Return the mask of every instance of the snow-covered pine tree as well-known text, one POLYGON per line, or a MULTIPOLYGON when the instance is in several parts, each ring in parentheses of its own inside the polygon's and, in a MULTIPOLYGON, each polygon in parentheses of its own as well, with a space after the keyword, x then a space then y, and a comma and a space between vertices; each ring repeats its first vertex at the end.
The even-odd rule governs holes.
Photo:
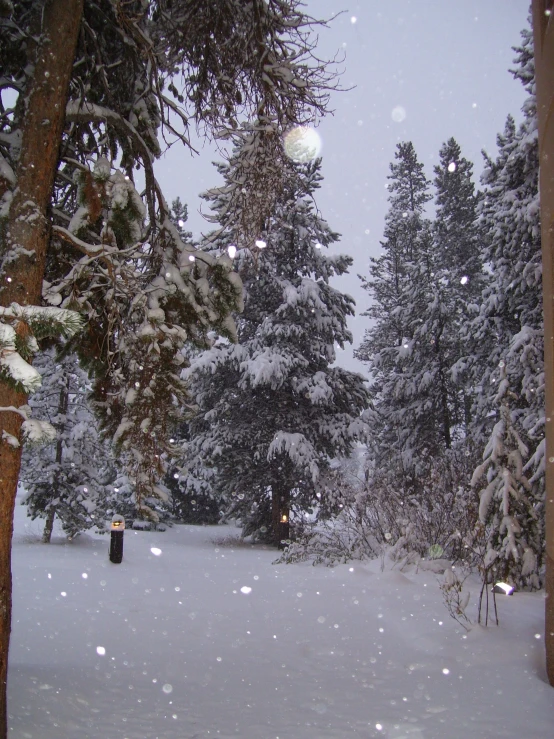
MULTIPOLYGON (((158 492, 155 479, 162 471, 176 405, 170 398, 180 399, 173 364, 182 357, 180 351, 186 340, 205 347, 207 332, 214 327, 231 335, 234 329, 227 319, 230 310, 238 308, 240 285, 230 276, 230 260, 214 260, 206 253, 198 261, 180 236, 154 176, 153 161, 160 153, 159 134, 170 135, 188 146, 186 127, 191 119, 223 136, 240 136, 235 119, 236 109, 256 111, 261 123, 249 132, 254 143, 245 159, 252 173, 230 199, 241 207, 243 195, 254 192, 261 219, 271 205, 276 182, 264 187, 267 169, 256 167, 260 154, 275 147, 280 127, 302 122, 310 110, 324 111, 333 76, 313 55, 305 18, 293 0, 280 3, 276 13, 263 4, 238 6, 233 2, 204 2, 201 13, 195 3, 153 5, 145 2, 123 11, 102 0, 85 4, 66 108, 66 126, 55 185, 53 238, 46 259, 46 301, 82 309, 90 321, 83 352, 88 367, 97 374, 96 393, 104 407, 119 396, 132 398, 134 390, 156 382, 167 403, 157 402, 158 417, 165 420, 154 430, 147 403, 135 404, 130 414, 111 407, 104 422, 133 453, 140 515, 150 516, 149 507, 140 501, 158 492), (145 191, 143 204, 133 188, 134 167, 144 168, 145 191), (132 360, 129 347, 138 333, 141 337, 132 360), (258 57, 265 59, 263 80, 259 73, 258 57), (200 52, 196 38, 207 36, 200 52), (165 323, 161 313, 171 307, 165 323), (117 346, 122 340, 126 360, 117 346), (149 363, 136 360, 145 354, 149 363), (177 90, 177 77, 185 89, 177 90)), ((2 120, 8 134, 2 156, 7 245, 13 241, 21 219, 10 222, 11 192, 16 180, 17 147, 12 147, 22 111, 17 107, 2 120)), ((24 48, 34 19, 40 20, 38 4, 29 3, 29 16, 12 9, 17 28, 11 21, 0 28, 7 49, 24 48)), ((5 54, 2 59, 14 90, 22 91, 27 83, 27 67, 20 71, 5 54)), ((3 296, 24 294, 19 285, 26 271, 18 269, 17 288, 3 282, 3 296)), ((240 217, 236 226, 248 246, 252 230, 240 217)), ((4 265, 8 271, 16 268, 8 248, 4 265)))
MULTIPOLYGON (((425 216, 425 207, 430 199, 429 184, 411 141, 398 144, 394 162, 390 164, 389 209, 386 218, 381 256, 370 259, 370 278, 360 276, 364 288, 369 292, 372 302, 365 314, 375 322, 366 332, 362 343, 355 353, 358 358, 367 363, 373 382, 371 389, 372 403, 372 453, 376 471, 385 470, 393 485, 406 492, 416 490, 421 471, 414 455, 420 441, 416 407, 409 408, 406 399, 410 397, 410 404, 417 396, 418 388, 409 386, 414 379, 409 368, 413 351, 418 316, 424 306, 420 304, 423 297, 413 278, 414 269, 427 264, 422 259, 431 253, 431 227, 425 216)), ((429 424, 429 432, 434 433, 429 424)))
POLYGON ((82 170, 78 178, 77 209, 67 227, 55 227, 59 235, 67 244, 80 246, 84 254, 67 276, 47 285, 45 297, 52 302, 62 302, 87 314, 86 334, 74 345, 86 367, 95 377, 93 398, 103 426, 113 440, 135 490, 138 517, 158 521, 154 499, 167 497, 165 489, 158 484, 165 471, 165 460, 172 450, 172 434, 187 400, 186 388, 179 375, 184 359, 182 351, 187 342, 204 343, 210 326, 220 324, 220 330, 233 332, 232 323, 227 322, 227 310, 241 298, 240 281, 231 274, 231 260, 216 260, 207 255, 196 263, 193 247, 182 242, 168 216, 158 230, 156 238, 145 230, 145 208, 132 182, 102 157, 96 161, 92 170, 82 170), (102 259, 96 259, 96 251, 102 251, 102 259))
MULTIPOLYGON (((512 394, 510 412, 514 431, 529 450, 526 472, 531 488, 528 494, 540 519, 543 515, 542 501, 544 494, 544 368, 543 361, 542 272, 538 183, 539 166, 532 33, 524 29, 521 46, 516 48, 514 77, 523 83, 529 95, 523 107, 524 120, 518 129, 512 117, 508 117, 504 133, 498 136, 498 157, 493 161, 487 156, 483 176, 484 194, 479 207, 483 229, 487 236, 483 258, 489 269, 479 314, 470 326, 470 332, 475 337, 474 380, 477 391, 473 410, 472 435, 485 447, 492 428, 499 420, 494 400, 498 393, 497 371, 502 362, 512 394)), ((542 558, 542 543, 530 535, 530 541, 538 568, 542 558)), ((537 581, 538 569, 527 579, 530 585, 537 581)))
POLYGON ((472 480, 472 486, 480 486, 479 522, 476 528, 475 541, 485 545, 482 564, 485 587, 490 581, 491 575, 520 589, 538 589, 541 585, 540 573, 542 566, 544 543, 544 523, 541 511, 543 503, 542 496, 537 498, 537 488, 525 475, 525 465, 529 455, 529 450, 518 432, 517 395, 510 389, 506 364, 501 362, 498 374, 497 392, 495 400, 499 408, 499 414, 483 454, 483 462, 475 470, 472 480))
POLYGON ((463 156, 459 145, 453 137, 442 145, 439 154, 439 164, 434 167, 435 178, 434 182, 436 194, 436 216, 434 222, 434 233, 441 261, 445 268, 449 270, 453 289, 458 291, 461 297, 461 309, 468 301, 468 295, 472 297, 480 295, 482 286, 482 266, 480 252, 480 233, 478 227, 476 209, 478 199, 472 179, 473 165, 463 156))
MULTIPOLYGON (((211 261, 209 255, 191 266, 188 252, 171 225, 165 200, 154 173, 154 162, 161 152, 160 137, 188 146, 187 127, 192 123, 208 135, 235 129, 237 113, 262 118, 256 133, 260 151, 281 130, 325 113, 336 76, 314 53, 316 23, 302 13, 297 0, 238 3, 234 0, 143 1, 115 3, 110 0, 30 0, 6 4, 0 19, 0 135, 0 254, 2 261, 0 304, 8 309, 11 303, 40 306, 43 297, 80 307, 91 322, 85 347, 98 379, 96 388, 108 416, 110 393, 119 401, 109 425, 135 451, 136 481, 146 495, 152 492, 172 425, 163 420, 147 435, 141 423, 154 425, 154 410, 160 419, 168 408, 182 342, 204 340, 209 328, 221 326, 237 304, 238 284, 228 279, 231 264, 211 261), (135 244, 136 230, 115 242, 104 226, 111 220, 100 182, 116 184, 124 201, 112 200, 122 213, 136 200, 120 179, 132 181, 137 167, 143 169, 145 222, 135 244), (162 390, 164 400, 157 409, 151 401, 135 403, 126 416, 121 403, 137 382, 144 391, 162 390), (89 204, 84 239, 67 227, 83 203, 89 204), (7 89, 18 97, 15 106, 4 99, 7 89), (133 262, 136 275, 129 283, 124 282, 133 262), (122 311, 124 291, 129 299, 127 313, 122 311)), ((14 505, 20 466, 20 443, 26 393, 0 378, 0 412, 3 427, 0 486, 0 737, 6 733, 5 691, 10 617, 10 546, 14 505)), ((259 179, 249 178, 240 190, 259 198, 260 212, 271 205, 270 188, 259 190, 259 179)))
POLYGON ((446 376, 444 384, 448 386, 448 393, 444 395, 448 408, 445 412, 450 425, 449 438, 456 436, 459 443, 463 438, 469 449, 471 445, 468 435, 471 413, 473 386, 468 354, 467 324, 475 317, 483 287, 483 267, 480 253, 482 242, 477 215, 478 198, 472 178, 473 165, 463 157, 459 144, 451 137, 441 148, 439 154, 440 163, 435 167, 436 215, 433 226, 436 281, 440 280, 445 299, 440 339, 436 338, 436 347, 439 342, 445 347, 443 366, 446 376))
MULTIPOLYGON (((222 511, 241 520, 244 534, 264 537, 276 543, 287 537, 289 516, 302 515, 324 498, 323 475, 333 457, 348 454, 356 440, 362 437, 366 426, 360 416, 369 399, 361 376, 335 366, 335 347, 351 340, 345 321, 353 312, 353 300, 329 285, 331 277, 344 273, 352 260, 344 256, 328 257, 323 250, 339 238, 316 211, 313 197, 321 179, 319 160, 303 166, 285 162, 282 193, 277 198, 272 214, 259 234, 257 255, 242 248, 235 259, 245 287, 245 307, 238 324, 239 345, 234 346, 222 341, 193 361, 187 374, 199 408, 190 425, 191 441, 185 448, 188 473, 184 482, 193 490, 208 491, 222 502, 222 511)), ((230 183, 235 182, 235 162, 242 159, 238 149, 228 164, 218 166, 225 185, 206 194, 216 215, 225 215, 230 183)), ((220 234, 221 248, 227 248, 237 235, 231 232, 220 234)))
POLYGON ((171 221, 177 230, 183 243, 188 243, 192 242, 192 233, 185 228, 188 217, 188 206, 182 202, 178 196, 171 204, 171 207, 169 216, 171 221))
POLYGON ((56 439, 47 445, 26 447, 23 456, 21 479, 27 490, 27 495, 23 501, 31 518, 45 518, 43 542, 50 542, 54 521, 57 517, 68 537, 72 538, 81 531, 97 525, 102 530, 108 495, 108 484, 115 473, 115 463, 105 443, 101 441, 97 423, 88 399, 90 383, 87 373, 82 369, 75 355, 66 353, 57 356, 56 349, 52 347, 38 355, 35 366, 42 376, 42 386, 30 399, 30 405, 56 428, 56 439))
MULTIPOLYGON (((437 192, 437 222, 433 225, 425 216, 425 206, 430 198, 428 182, 411 144, 400 144, 395 155, 398 162, 391 165, 390 208, 386 221, 382 256, 371 261, 369 279, 361 279, 374 299, 366 314, 376 322, 367 332, 356 356, 367 362, 373 378, 370 446, 372 494, 403 502, 395 516, 417 534, 411 537, 411 544, 423 554, 431 546, 455 545, 452 536, 457 527, 467 531, 469 520, 461 501, 464 492, 460 487, 461 473, 468 465, 459 447, 464 438, 469 388, 461 382, 461 369, 455 378, 450 370, 466 349, 460 338, 460 329, 468 309, 467 295, 462 292, 471 279, 474 291, 479 289, 480 263, 478 259, 474 187, 470 180, 471 165, 463 158, 456 142, 452 139, 441 148, 440 164, 435 168, 437 192), (450 527, 439 511, 448 511, 450 527)), ((369 512, 373 503, 369 493, 366 497, 369 512)))

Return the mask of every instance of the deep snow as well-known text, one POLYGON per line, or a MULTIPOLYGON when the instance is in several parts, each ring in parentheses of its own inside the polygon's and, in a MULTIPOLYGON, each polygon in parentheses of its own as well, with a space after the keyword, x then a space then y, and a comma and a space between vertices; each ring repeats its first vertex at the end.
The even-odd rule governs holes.
POLYGON ((523 593, 498 598, 501 627, 474 627, 469 634, 447 615, 435 574, 381 570, 381 562, 353 563, 331 569, 306 565, 274 565, 275 550, 217 544, 213 542, 237 533, 228 527, 176 526, 164 533, 126 531, 123 564, 113 566, 107 558, 109 537, 85 533, 70 543, 58 534, 51 545, 40 544, 41 522, 26 518, 24 506, 17 505, 13 553, 14 605, 8 694, 10 736, 25 739, 305 739, 395 738, 424 739, 546 739, 554 734, 554 691, 546 682, 544 664, 544 595, 523 593))

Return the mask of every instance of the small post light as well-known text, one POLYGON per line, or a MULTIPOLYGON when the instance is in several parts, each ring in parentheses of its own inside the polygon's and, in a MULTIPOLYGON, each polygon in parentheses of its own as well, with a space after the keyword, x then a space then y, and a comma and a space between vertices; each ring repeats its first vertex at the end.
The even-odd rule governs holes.
POLYGON ((279 520, 278 535, 278 548, 282 550, 288 546, 288 541, 290 537, 289 514, 288 508, 282 508, 280 512, 279 520))
POLYGON ((513 595, 515 588, 507 583, 499 582, 493 586, 492 592, 496 594, 513 595))
POLYGON ((123 556, 123 541, 125 525, 125 520, 123 516, 116 514, 112 517, 111 528, 111 538, 109 554, 109 558, 112 563, 121 563, 123 556))

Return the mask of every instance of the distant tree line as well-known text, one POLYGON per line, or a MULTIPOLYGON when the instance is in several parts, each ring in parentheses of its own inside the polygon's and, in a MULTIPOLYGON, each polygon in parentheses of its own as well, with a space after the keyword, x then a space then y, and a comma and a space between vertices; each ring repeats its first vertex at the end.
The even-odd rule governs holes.
POLYGON ((472 167, 453 138, 442 144, 432 183, 428 180, 411 142, 398 143, 388 181, 389 203, 380 255, 370 260, 369 274, 361 279, 372 300, 365 314, 372 321, 355 355, 366 364, 371 379, 367 454, 362 475, 343 477, 345 539, 338 547, 335 534, 311 534, 287 555, 291 558, 312 552, 324 560, 326 543, 334 542, 336 556, 373 556, 385 545, 394 547, 396 556, 444 556, 478 564, 486 581, 501 577, 520 587, 539 588, 544 577, 544 390, 541 252, 538 184, 539 167, 532 34, 524 30, 512 74, 523 83, 528 94, 519 128, 510 115, 498 140, 497 158, 486 156, 481 191, 474 189, 472 167))

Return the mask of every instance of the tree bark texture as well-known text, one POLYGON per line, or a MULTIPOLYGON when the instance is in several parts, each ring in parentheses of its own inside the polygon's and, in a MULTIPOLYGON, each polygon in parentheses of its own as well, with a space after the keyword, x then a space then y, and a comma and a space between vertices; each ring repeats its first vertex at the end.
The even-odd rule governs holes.
MULTIPOLYGON (((10 252, 12 259, 5 265, 0 296, 0 305, 7 306, 14 302, 24 305, 40 305, 42 285, 49 233, 47 217, 58 160, 69 84, 83 10, 83 0, 47 0, 44 5, 41 39, 37 45, 33 77, 28 87, 22 131, 21 153, 16 172, 17 184, 10 210, 4 253, 10 252)), ((0 739, 7 737, 7 717, 6 694, 9 639, 11 627, 11 544, 13 529, 13 513, 21 460, 21 449, 8 444, 2 439, 0 443, 0 739)), ((27 403, 26 396, 0 380, 0 407, 19 407, 27 403)), ((12 411, 3 411, 0 415, 2 429, 21 441, 22 416, 12 411)))
POLYGON ((56 511, 56 507, 52 506, 48 510, 48 512, 45 523, 42 539, 43 543, 47 544, 51 542, 51 538, 52 534, 56 511))
POLYGON ((544 0, 533 0, 532 8, 533 20, 539 140, 541 227, 543 278, 544 333, 546 460, 545 516, 546 524, 546 557, 545 644, 547 673, 550 684, 554 687, 554 14, 547 15, 545 11, 553 4, 544 0))

